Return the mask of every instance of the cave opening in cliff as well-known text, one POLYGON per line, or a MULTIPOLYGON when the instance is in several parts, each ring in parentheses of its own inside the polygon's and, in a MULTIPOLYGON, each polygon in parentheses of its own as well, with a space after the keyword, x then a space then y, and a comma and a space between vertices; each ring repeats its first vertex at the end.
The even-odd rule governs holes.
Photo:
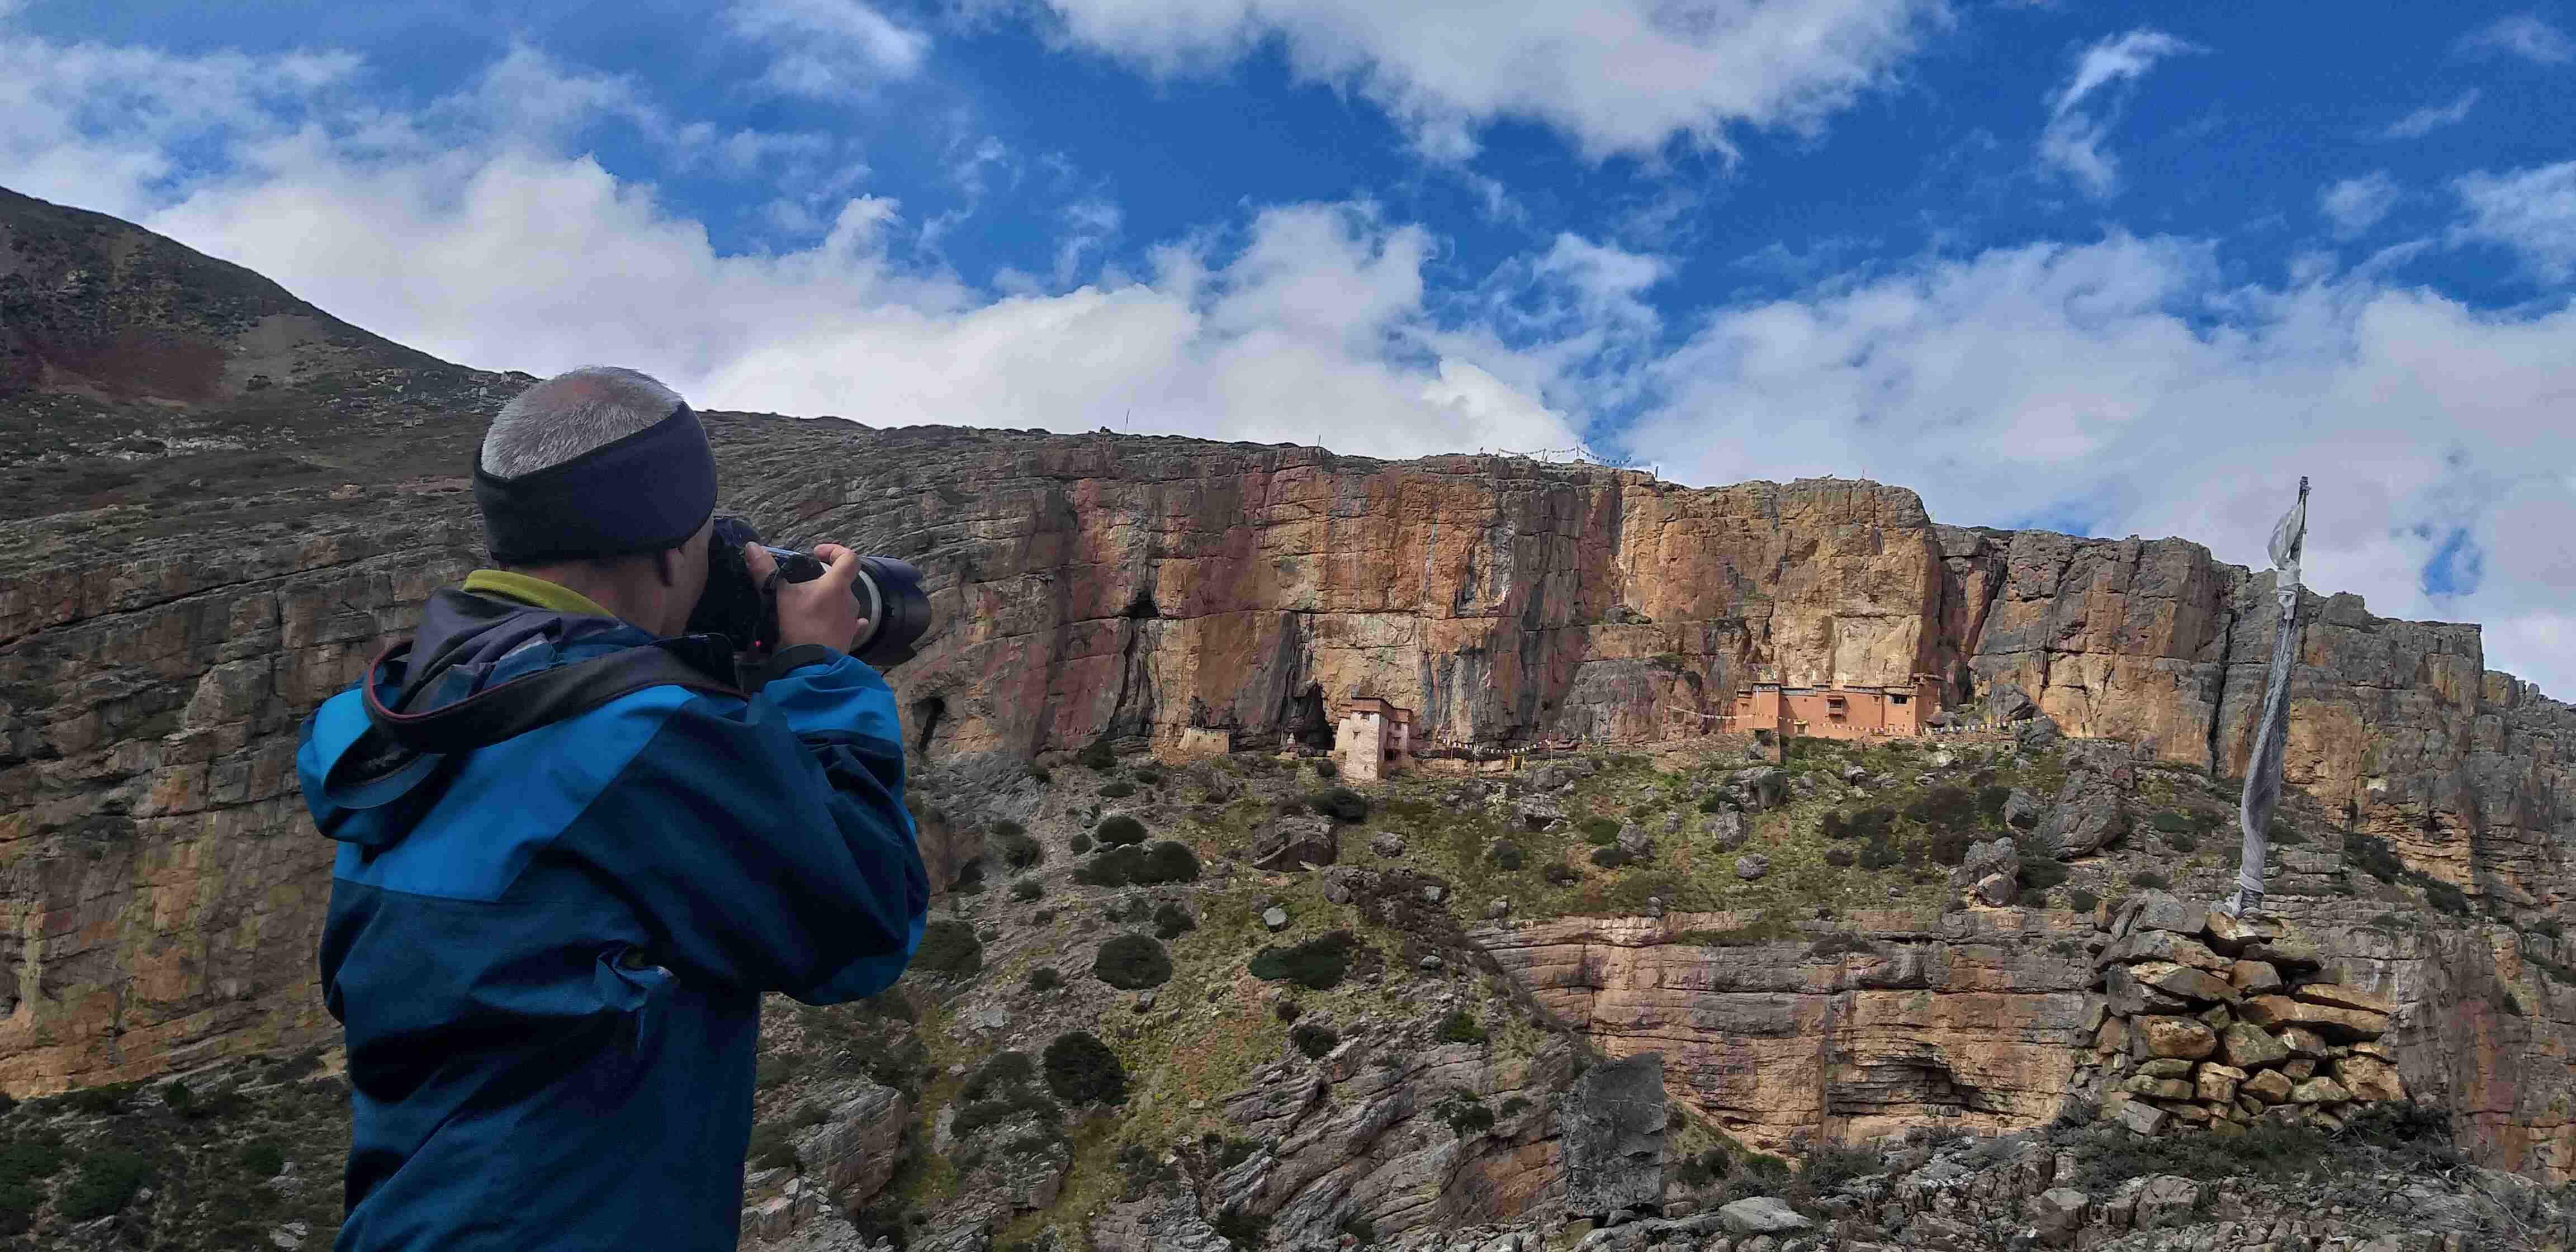
POLYGON ((916 730, 915 752, 927 752, 938 724, 945 716, 947 706, 943 696, 931 695, 915 701, 912 708, 913 720, 916 730))
POLYGON ((1286 732, 1296 741, 1308 747, 1330 750, 1334 746, 1335 736, 1333 725, 1327 716, 1324 695, 1320 684, 1310 684, 1292 699, 1288 716, 1284 719, 1286 732))
POLYGON ((1140 587, 1123 612, 1123 616, 1131 620, 1158 619, 1162 616, 1150 587, 1140 587))

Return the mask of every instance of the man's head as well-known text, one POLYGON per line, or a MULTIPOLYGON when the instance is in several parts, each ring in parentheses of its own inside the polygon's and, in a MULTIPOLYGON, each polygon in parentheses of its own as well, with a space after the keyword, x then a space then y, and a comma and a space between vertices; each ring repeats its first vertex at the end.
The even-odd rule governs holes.
POLYGON ((539 383, 512 399, 493 420, 481 447, 475 488, 495 564, 577 590, 631 622, 661 635, 680 634, 706 583, 706 549, 715 496, 714 464, 700 423, 677 394, 642 372, 610 366, 583 366, 539 383))

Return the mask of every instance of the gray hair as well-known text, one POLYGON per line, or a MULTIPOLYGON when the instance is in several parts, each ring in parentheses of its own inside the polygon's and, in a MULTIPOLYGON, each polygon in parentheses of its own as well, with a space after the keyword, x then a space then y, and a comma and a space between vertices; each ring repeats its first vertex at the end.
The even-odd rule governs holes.
POLYGON ((515 478, 563 463, 663 421, 684 401, 677 393, 645 373, 621 367, 593 365, 575 368, 530 387, 508 402, 494 418, 481 444, 480 465, 485 474, 504 479, 515 478))

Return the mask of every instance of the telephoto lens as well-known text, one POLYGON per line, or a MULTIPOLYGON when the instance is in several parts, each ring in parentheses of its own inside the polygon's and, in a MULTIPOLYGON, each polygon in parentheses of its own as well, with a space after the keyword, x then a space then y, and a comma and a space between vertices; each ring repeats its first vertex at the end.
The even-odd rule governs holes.
MULTIPOLYGON (((690 632, 727 635, 738 651, 775 648, 776 616, 774 595, 753 580, 741 548, 748 543, 760 543, 776 563, 779 581, 804 582, 823 575, 828 564, 807 552, 763 544, 755 527, 737 514, 718 513, 710 536, 708 584, 686 627, 690 632)), ((914 657, 915 645, 932 621, 918 570, 908 562, 887 556, 863 555, 851 590, 867 625, 849 651, 879 669, 890 668, 914 657)))

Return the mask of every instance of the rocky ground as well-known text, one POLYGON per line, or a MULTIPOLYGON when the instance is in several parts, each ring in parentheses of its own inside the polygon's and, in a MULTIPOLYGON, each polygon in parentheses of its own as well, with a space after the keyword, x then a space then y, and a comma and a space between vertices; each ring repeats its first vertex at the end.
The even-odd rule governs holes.
MULTIPOLYGON (((2208 1123, 2201 1084, 2305 1067, 2302 1083, 2402 1056, 2405 1024, 2356 1053, 2254 1057, 2245 1043, 2148 1047, 2151 1019, 2323 991, 2259 985, 2219 991, 2182 973, 2236 962, 2164 915, 2218 894, 2234 855, 2219 835, 2226 783, 2034 730, 1860 746, 1804 741, 1778 766, 1721 737, 1651 752, 1562 753, 1493 775, 1421 772, 1351 789, 1322 757, 1267 753, 1167 762, 1134 745, 921 771, 914 803, 943 893, 915 969, 888 995, 846 1007, 770 1006, 743 1225, 751 1246, 985 1248, 1337 1247, 2007 1247, 2024 1236, 2084 1247, 2358 1247, 2438 1210, 2443 1231, 2493 1239, 2558 1213, 2532 1185, 2465 1166, 2441 1114, 2242 1119, 2253 1133, 2145 1136, 2188 1111, 2208 1123), (1852 1002, 1975 1003, 1986 994, 2065 1007, 2066 1023, 1998 1027, 2008 1010, 1872 1015, 1852 1002), (1652 1101, 1583 1095, 1621 1057, 1653 1067, 1652 1101), (1621 995, 1697 998, 1718 1007, 1658 1015, 1619 1008, 1621 995), (2449 1172, 2395 1185, 2370 1145, 2449 1172), (1763 1006, 1841 1003, 1819 1026, 1763 1006), (2286 1203, 2291 1178, 2330 1204, 2286 1203), (1925 1056, 1947 1066, 1946 1090, 1926 1081, 1925 1056), (1625 927, 1625 944, 1567 937, 1625 927)), ((343 1131, 338 1080, 285 1067, 219 1066, 185 1077, 197 1109, 152 1083, 96 1088, 20 1105, 1 1126, 60 1148, 60 1164, 17 1148, 0 1206, 24 1246, 225 1247, 329 1239, 343 1131), (131 1185, 102 1189, 95 1161, 123 1162, 131 1185)), ((2374 909, 2398 928, 2457 921, 2425 884, 2375 878, 2368 844, 2331 851, 2330 817, 2293 802, 2280 829, 2279 903, 2374 909)), ((2316 982, 2330 958, 2313 948, 2287 967, 2292 982, 2316 982)), ((2389 1064, 2380 1101, 2411 1094, 2389 1064)), ((2438 1068, 2416 1063, 2419 1088, 2440 1092, 2438 1068)))

